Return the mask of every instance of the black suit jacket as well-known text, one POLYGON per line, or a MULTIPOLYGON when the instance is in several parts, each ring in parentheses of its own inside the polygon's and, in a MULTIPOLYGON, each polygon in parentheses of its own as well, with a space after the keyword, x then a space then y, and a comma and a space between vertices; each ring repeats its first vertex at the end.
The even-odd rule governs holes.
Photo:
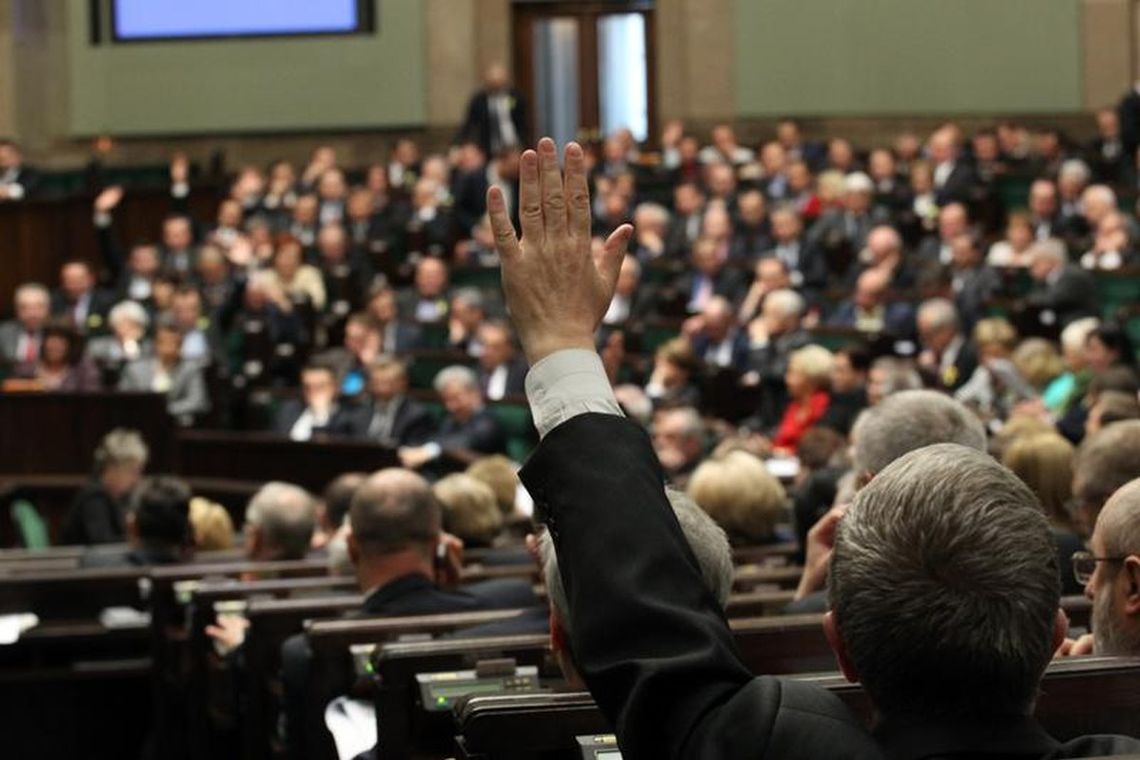
MULTIPOLYGON (((505 396, 516 396, 525 392, 525 380, 528 370, 526 363, 521 361, 512 361, 507 364, 507 376, 505 386, 505 396)), ((478 381, 484 396, 486 398, 492 373, 481 366, 478 369, 478 381)))
MULTIPOLYGON (((114 293, 100 288, 96 288, 92 291, 85 322, 81 325, 72 325, 82 333, 104 333, 108 331, 106 320, 108 313, 118 302, 114 293)), ((55 291, 52 296, 52 315, 72 322, 74 303, 68 301, 64 294, 60 291, 55 291)))
POLYGON ((377 412, 374 404, 365 404, 359 412, 360 418, 356 426, 359 434, 366 438, 392 447, 420 445, 428 441, 435 432, 436 424, 432 415, 424 406, 410 399, 405 398, 399 401, 392 425, 386 436, 371 429, 377 412))
POLYGON ((461 423, 449 416, 444 419, 434 440, 442 447, 445 456, 449 450, 465 449, 486 454, 505 453, 506 448, 506 436, 496 417, 485 408, 473 415, 468 421, 461 423))
MULTIPOLYGON (((459 133, 459 139, 473 141, 480 145, 484 152, 490 157, 499 140, 497 119, 491 117, 488 93, 484 91, 476 94, 469 103, 464 122, 459 133)), ((528 144, 526 125, 527 121, 525 101, 520 91, 512 89, 508 93, 512 103, 510 117, 520 144, 524 145, 528 144)))
POLYGON ((1029 718, 1014 719, 1003 725, 886 722, 873 738, 850 714, 837 697, 813 685, 752 674, 741 662, 723 613, 710 591, 665 495, 662 474, 647 435, 633 422, 617 416, 589 414, 572 418, 549 433, 520 474, 535 501, 536 513, 548 526, 555 545, 572 623, 570 642, 576 662, 601 710, 614 723, 624 758, 782 758, 917 758, 955 754, 973 757, 1001 746, 1002 757, 1093 756, 1140 745, 1122 738, 1083 739, 1061 746, 1029 718), (629 525, 638 525, 636 540, 629 535, 629 525))
POLYGON ((81 544, 86 545, 121 542, 125 537, 125 508, 120 504, 97 482, 93 482, 80 489, 72 503, 65 519, 62 535, 62 544, 81 544))
MULTIPOLYGON (((351 437, 357 432, 358 418, 351 409, 341 405, 337 405, 325 426, 314 426, 312 432, 312 440, 324 437, 351 437)), ((274 425, 274 432, 288 437, 293 427, 304 412, 306 407, 302 401, 291 399, 282 404, 277 413, 274 425)))
POLYGON ((1076 265, 1068 264, 1056 281, 1037 285, 1025 300, 1030 306, 1054 312, 1057 326, 1063 327, 1080 317, 1097 316, 1099 312, 1096 280, 1092 275, 1076 265))
POLYGON ((962 159, 958 159, 945 183, 935 190, 935 201, 940 206, 944 206, 950 203, 955 202, 966 204, 970 204, 973 198, 974 187, 978 184, 977 176, 972 166, 962 159))

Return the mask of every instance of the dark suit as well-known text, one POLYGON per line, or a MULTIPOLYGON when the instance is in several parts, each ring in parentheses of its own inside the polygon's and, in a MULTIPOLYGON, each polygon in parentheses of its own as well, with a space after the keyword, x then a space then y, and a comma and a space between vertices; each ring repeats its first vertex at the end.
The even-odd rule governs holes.
MULTIPOLYGON (((326 424, 322 426, 313 425, 311 440, 315 440, 323 437, 350 437, 357 433, 358 427, 358 419, 352 410, 339 405, 335 405, 326 424)), ((293 427, 307 408, 302 401, 293 399, 283 403, 277 413, 273 430, 277 433, 284 436, 290 436, 293 427)))
POLYGON ((975 187, 979 182, 972 166, 959 158, 954 164, 952 171, 943 184, 934 188, 935 202, 940 206, 944 206, 950 203, 956 202, 969 205, 972 201, 975 187))
MULTIPOLYGON (((909 336, 914 334, 914 323, 915 315, 913 307, 906 303, 900 302, 884 304, 883 328, 882 332, 896 336, 909 336)), ((831 326, 856 329, 857 321, 857 308, 853 301, 849 300, 842 303, 836 310, 828 321, 831 326)))
POLYGON ((80 489, 73 501, 66 516, 60 541, 64 544, 92 544, 115 543, 125 539, 125 507, 117 501, 98 482, 93 482, 80 489))
POLYGON ((918 369, 928 387, 952 393, 967 383, 977 368, 978 362, 976 351, 971 341, 965 340, 961 345, 949 369, 932 372, 923 368, 918 369))
MULTIPOLYGON (((718 365, 742 371, 747 367, 749 360, 749 338, 742 330, 737 330, 728 338, 731 342, 731 349, 728 365, 718 365)), ((702 334, 698 334, 691 340, 693 351, 696 356, 707 364, 714 364, 714 358, 712 353, 718 346, 713 344, 710 338, 702 334)))
POLYGON ((25 165, 22 165, 6 173, 0 171, 0 187, 6 188, 10 192, 18 187, 22 190, 22 196, 16 200, 26 200, 34 196, 38 188, 40 176, 38 172, 25 165))
MULTIPOLYGON (((350 617, 391 617, 456 613, 495 609, 506 609, 538 606, 539 602, 528 582, 517 579, 501 579, 468 586, 452 591, 440 589, 426 576, 414 574, 395 579, 375 590, 365 599, 361 610, 350 617)), ((308 757, 307 748, 331 741, 331 737, 306 737, 310 722, 305 714, 312 666, 312 653, 304 634, 291 636, 282 646, 282 678, 284 689, 289 757, 297 758, 308 757)), ((349 684, 345 684, 335 692, 321 695, 319 702, 323 705, 348 689, 349 684)))
POLYGON ((386 409, 383 414, 376 403, 365 404, 359 412, 361 420, 355 425, 359 435, 367 439, 392 447, 421 445, 429 440, 435 431, 436 425, 435 420, 425 407, 415 401, 405 398, 398 398, 388 402, 395 405, 394 413, 386 409))
POLYGON ((477 170, 458 174, 452 182, 452 195, 454 199, 454 211, 456 220, 463 235, 470 236, 472 230, 479 222, 486 212, 486 195, 488 187, 487 173, 486 168, 482 167, 477 170))
MULTIPOLYGON (((504 387, 503 397, 516 396, 525 392, 525 383, 528 367, 524 361, 511 361, 506 364, 506 381, 504 387)), ((487 370, 480 365, 477 371, 479 386, 485 398, 489 398, 488 393, 493 372, 487 370)))
MULTIPOLYGON (((721 296, 729 300, 733 305, 737 305, 743 297, 746 287, 742 273, 738 270, 726 267, 711 277, 711 294, 715 296, 721 296)), ((694 270, 683 275, 677 280, 673 289, 683 299, 685 304, 689 304, 695 295, 699 283, 704 276, 694 270)))
POLYGON ((53 292, 52 303, 52 315, 64 319, 82 334, 106 332, 108 327, 106 323, 107 315, 117 302, 115 294, 99 288, 95 288, 91 291, 85 314, 81 321, 76 322, 76 303, 69 301, 61 291, 53 292))
POLYGON ((1091 756, 1140 747, 1140 743, 1118 737, 1085 738, 1063 746, 1047 735, 1032 719, 1016 717, 983 725, 978 721, 925 721, 917 724, 887 719, 873 738, 834 695, 812 685, 752 674, 741 662, 722 611, 712 595, 665 495, 662 473, 647 435, 632 422, 616 416, 592 414, 573 418, 550 433, 521 472, 521 479, 535 499, 536 514, 551 531, 569 604, 570 644, 577 664, 601 710, 615 726, 624 758, 782 758, 925 758, 957 754, 972 757, 1001 746, 1002 757, 1091 756), (637 540, 630 542, 630 525, 637 525, 637 540))
POLYGON ((978 320, 985 316, 985 310, 988 303, 1001 287, 1001 276, 988 266, 981 265, 971 269, 951 272, 951 282, 954 295, 954 302, 962 319, 963 331, 969 334, 978 320))
POLYGON ((1093 276, 1076 265, 1068 264, 1053 282, 1037 283, 1026 299, 1026 303, 1032 307, 1053 312, 1056 325, 1062 328, 1072 322, 1083 317, 1099 315, 1098 295, 1096 281, 1093 276))
MULTIPOLYGON (((492 113, 489 93, 485 91, 476 94, 469 102, 464 122, 459 132, 459 139, 472 141, 478 144, 489 157, 502 148, 511 147, 503 144, 504 140, 500 129, 498 116, 492 113)), ((526 127, 527 121, 525 102, 519 91, 512 89, 506 93, 510 100, 510 111, 509 116, 519 145, 528 144, 526 127)))
POLYGON ((449 416, 442 421, 438 432, 433 440, 441 446, 445 454, 450 450, 468 450, 486 454, 505 453, 506 436, 496 417, 484 407, 465 422, 460 422, 449 416))
MULTIPOLYGON (((26 331, 20 323, 14 320, 0 322, 0 371, 5 371, 25 361, 27 357, 20 355, 19 350, 21 339, 26 331)), ((42 334, 38 334, 36 338, 37 344, 42 343, 42 334)))

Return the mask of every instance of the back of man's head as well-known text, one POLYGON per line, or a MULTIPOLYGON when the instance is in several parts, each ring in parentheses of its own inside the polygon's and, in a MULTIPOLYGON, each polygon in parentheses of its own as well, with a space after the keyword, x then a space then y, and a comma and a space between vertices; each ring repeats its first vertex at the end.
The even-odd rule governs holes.
POLYGON ((1140 476, 1140 420, 1126 420, 1109 425, 1083 441, 1078 451, 1074 466, 1073 491, 1081 511, 1081 519, 1086 522, 1086 527, 1091 528, 1100 509, 1112 494, 1127 482, 1140 476))
POLYGON ((864 478, 875 475, 904 454, 937 443, 954 443, 980 451, 986 449, 986 434, 981 421, 962 404, 943 394, 927 390, 911 390, 894 393, 860 415, 851 431, 854 444, 854 468, 858 476, 864 478))
POLYGON ((984 453, 955 444, 937 444, 906 454, 881 472, 860 492, 838 529, 831 568, 829 598, 848 663, 883 714, 937 714, 1024 715, 1032 709, 1041 676, 1059 641, 1056 628, 1060 596, 1060 575, 1048 523, 1032 492, 1013 474, 984 453))
POLYGON ((353 539, 363 559, 376 558, 414 550, 429 556, 441 532, 441 509, 428 483, 420 476, 410 471, 397 468, 388 468, 371 475, 357 490, 350 507, 349 516, 353 539))
MULTIPOLYGON (((713 596, 722 607, 726 604, 732 589, 734 574, 731 549, 727 536, 723 529, 688 496, 682 492, 667 487, 666 493, 684 535, 697 562, 704 580, 713 596)), ((549 600, 554 616, 565 630, 570 631, 569 605, 559 570, 554 544, 549 532, 545 531, 541 534, 539 546, 549 600)))
POLYGON ((339 476, 327 485, 322 495, 324 507, 324 529, 334 531, 342 525, 349 511, 352 500, 357 490, 368 477, 363 473, 349 472, 339 476))
POLYGON ((247 507, 245 520, 250 529, 256 531, 257 538, 252 549, 258 559, 275 560, 293 560, 303 558, 309 550, 316 522, 316 507, 314 498, 306 491, 298 486, 282 482, 270 482, 263 486, 253 497, 247 507))
POLYGON ((133 494, 130 505, 135 534, 142 545, 171 550, 181 550, 193 544, 190 521, 190 508, 191 492, 183 481, 168 477, 155 477, 144 480, 133 494))

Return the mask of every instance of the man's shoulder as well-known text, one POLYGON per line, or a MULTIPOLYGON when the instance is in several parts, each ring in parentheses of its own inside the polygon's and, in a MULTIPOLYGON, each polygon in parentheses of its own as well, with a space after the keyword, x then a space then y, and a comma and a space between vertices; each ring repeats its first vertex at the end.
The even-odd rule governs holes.
POLYGON ((1091 735, 1078 738, 1065 743, 1055 752, 1047 756, 1046 760, 1065 758, 1087 758, 1102 757, 1130 753, 1140 753, 1140 740, 1128 737, 1112 735, 1091 735))

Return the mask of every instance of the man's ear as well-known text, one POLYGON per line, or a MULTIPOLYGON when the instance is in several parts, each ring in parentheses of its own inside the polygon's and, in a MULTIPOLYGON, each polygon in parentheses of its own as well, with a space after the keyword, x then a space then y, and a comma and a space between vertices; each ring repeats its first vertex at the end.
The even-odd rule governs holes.
POLYGON ((1132 555, 1124 559, 1122 571, 1126 578, 1124 609, 1125 613, 1131 616, 1140 615, 1140 556, 1132 555))
POLYGON ((860 490, 870 483, 875 474, 867 470, 863 470, 857 475, 855 481, 855 487, 856 491, 860 490))
POLYGON ((849 682, 856 683, 860 680, 848 654, 847 647, 834 616, 834 611, 827 611, 824 616, 822 623, 825 635, 831 647, 840 670, 849 682))

